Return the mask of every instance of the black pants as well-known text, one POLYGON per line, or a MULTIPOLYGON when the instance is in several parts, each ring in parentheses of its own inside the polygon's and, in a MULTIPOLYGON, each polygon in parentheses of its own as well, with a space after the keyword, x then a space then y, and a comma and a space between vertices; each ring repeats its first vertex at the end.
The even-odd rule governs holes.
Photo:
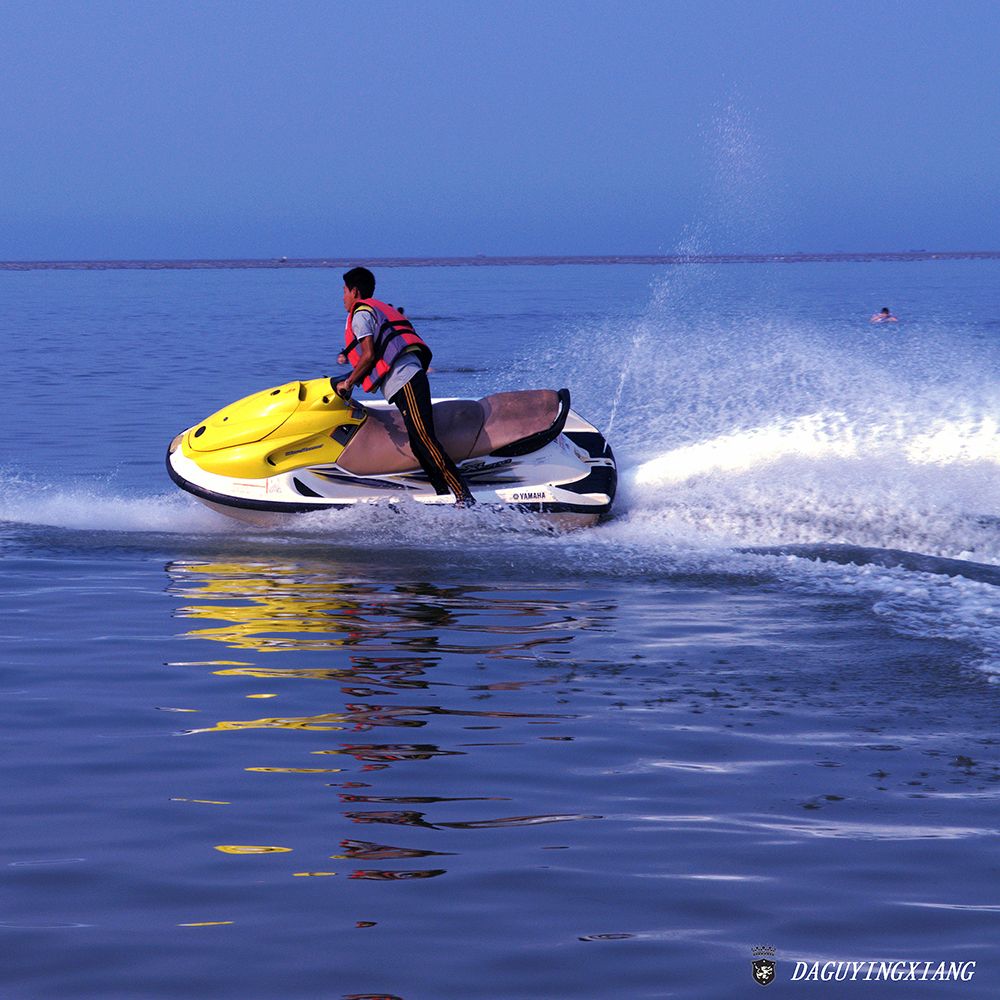
POLYGON ((475 502, 468 487, 451 458, 437 439, 434 429, 430 389, 426 374, 422 369, 410 379, 389 401, 399 409, 407 429, 412 450, 438 495, 453 493, 459 502, 470 503, 475 502))

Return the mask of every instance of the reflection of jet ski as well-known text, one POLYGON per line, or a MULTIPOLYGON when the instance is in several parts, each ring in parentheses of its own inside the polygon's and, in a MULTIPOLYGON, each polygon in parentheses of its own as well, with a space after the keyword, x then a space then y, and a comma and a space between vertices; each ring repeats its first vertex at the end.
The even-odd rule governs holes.
MULTIPOLYGON (((407 432, 395 407, 380 401, 364 405, 341 399, 334 390, 334 380, 321 378, 290 383, 240 399, 177 436, 170 444, 166 466, 175 483, 221 513, 258 524, 273 524, 283 515, 352 506, 360 502, 408 497, 423 503, 453 503, 453 496, 437 497, 409 447, 407 432)), ((592 524, 610 510, 618 478, 613 453, 598 430, 571 410, 568 390, 502 392, 479 400, 451 399, 434 402, 435 430, 480 502, 542 513, 567 524, 592 524)))

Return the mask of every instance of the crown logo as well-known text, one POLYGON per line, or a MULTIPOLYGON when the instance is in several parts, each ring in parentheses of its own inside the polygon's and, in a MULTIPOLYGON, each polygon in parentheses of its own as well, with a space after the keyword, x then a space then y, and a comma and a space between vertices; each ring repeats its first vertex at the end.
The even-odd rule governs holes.
POLYGON ((775 948, 769 945, 759 945, 752 947, 751 951, 754 958, 774 958, 776 953, 775 948))

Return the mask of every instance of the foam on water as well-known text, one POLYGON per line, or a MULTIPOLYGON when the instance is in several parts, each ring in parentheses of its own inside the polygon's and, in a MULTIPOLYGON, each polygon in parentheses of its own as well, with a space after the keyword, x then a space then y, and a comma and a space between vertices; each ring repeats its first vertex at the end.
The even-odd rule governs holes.
POLYGON ((947 319, 915 320, 886 331, 853 314, 824 324, 786 312, 771 293, 767 274, 743 297, 721 294, 719 269, 693 266, 668 272, 652 285, 648 304, 636 315, 598 329, 569 331, 573 357, 587 358, 586 341, 622 345, 614 366, 595 373, 579 366, 573 384, 591 384, 590 398, 576 401, 600 422, 603 399, 622 473, 616 519, 594 537, 648 566, 659 550, 679 569, 773 574, 787 585, 862 597, 895 628, 904 633, 966 642, 971 661, 992 672, 1000 666, 1000 636, 995 567, 1000 564, 1000 399, 995 346, 947 319))
POLYGON ((737 544, 837 543, 906 549, 930 555, 993 562, 1000 560, 997 496, 1000 485, 1000 437, 987 417, 976 423, 950 423, 945 432, 938 426, 925 432, 892 425, 858 425, 842 413, 824 412, 788 419, 679 446, 624 469, 622 495, 633 518, 671 517, 704 537, 737 544))
POLYGON ((38 481, 7 472, 0 474, 0 522, 37 527, 47 527, 79 532, 214 534, 231 530, 225 519, 178 493, 124 497, 116 494, 113 486, 101 485, 71 487, 38 481))

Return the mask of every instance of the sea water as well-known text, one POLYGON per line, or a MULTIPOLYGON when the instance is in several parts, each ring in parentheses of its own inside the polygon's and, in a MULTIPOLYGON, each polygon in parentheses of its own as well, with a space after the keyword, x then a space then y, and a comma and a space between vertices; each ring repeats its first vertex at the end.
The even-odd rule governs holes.
POLYGON ((371 508, 306 516, 284 532, 253 530, 209 511, 171 485, 162 462, 170 438, 220 406, 263 387, 334 372, 343 320, 337 269, 0 270, 3 453, 0 459, 0 737, 4 765, 0 843, 0 995, 5 998, 150 997, 380 997, 423 998, 734 997, 755 990, 752 959, 772 953, 781 995, 995 997, 1000 991, 996 836, 1000 830, 1000 366, 999 260, 554 266, 399 266, 379 270, 379 294, 405 308, 436 351, 431 381, 437 396, 568 385, 578 411, 607 432, 622 474, 613 518, 592 530, 552 535, 527 518, 475 510, 371 508), (868 324, 884 304, 900 315, 899 324, 868 324))

